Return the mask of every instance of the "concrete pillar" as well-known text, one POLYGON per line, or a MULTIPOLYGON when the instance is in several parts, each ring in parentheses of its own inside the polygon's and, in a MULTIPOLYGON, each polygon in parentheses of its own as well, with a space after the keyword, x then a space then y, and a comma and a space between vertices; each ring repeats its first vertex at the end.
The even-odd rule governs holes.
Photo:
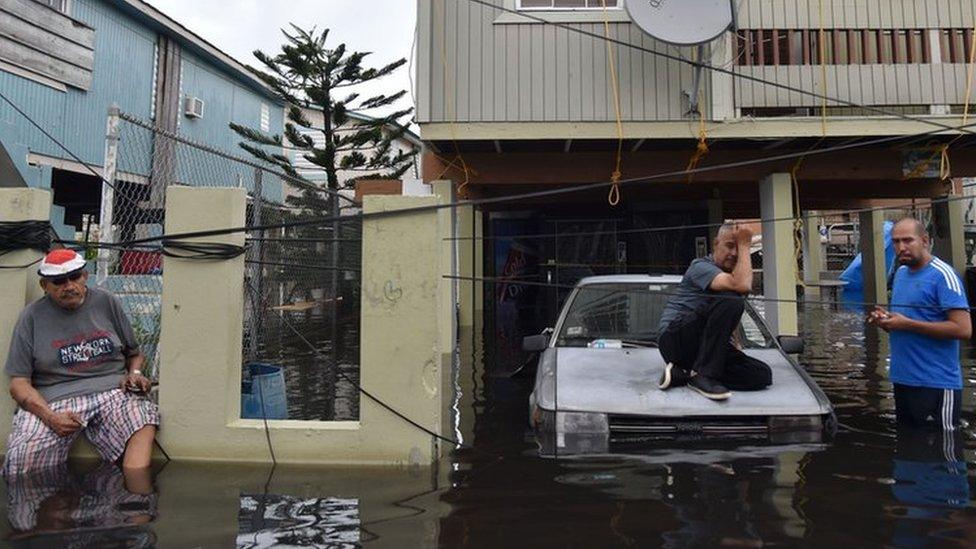
POLYGON ((864 303, 887 304, 887 274, 885 256, 883 227, 884 221, 883 212, 879 210, 874 210, 859 213, 859 246, 862 259, 862 270, 864 294, 864 303))
MULTIPOLYGON (((480 213, 473 206, 464 206, 457 209, 456 226, 458 239, 456 243, 457 269, 460 277, 467 279, 482 279, 483 263, 483 245, 482 222, 480 213)), ((476 324, 476 317, 483 310, 482 281, 478 280, 460 280, 457 285, 458 299, 460 309, 459 320, 461 327, 469 327, 476 324)))
MULTIPOLYGON (((803 280, 805 284, 816 284, 820 282, 820 272, 825 269, 825 257, 819 229, 821 218, 818 211, 805 211, 803 215, 803 232, 802 236, 803 246, 803 280)), ((820 291, 815 285, 807 289, 808 293, 820 291)))
POLYGON ((765 303, 765 317, 774 335, 798 335, 798 324, 796 294, 796 254, 794 238, 793 205, 791 179, 789 173, 775 173, 763 179, 760 184, 760 213, 762 219, 784 219, 780 221, 763 221, 762 226, 763 256, 763 295, 770 300, 765 303))
MULTIPOLYGON (((457 276, 461 273, 459 249, 464 242, 470 245, 470 241, 459 241, 454 239, 463 233, 463 225, 470 225, 470 213, 465 212, 464 206, 438 209, 436 215, 438 231, 436 239, 439 247, 439 259, 436 263, 437 269, 433 276, 438 285, 437 320, 438 333, 437 337, 441 368, 438 372, 438 381, 444 407, 440 412, 440 433, 453 433, 454 412, 449 404, 454 391, 454 381, 457 371, 454 351, 458 341, 460 316, 465 313, 459 309, 459 297, 465 284, 458 280, 444 277, 457 276)), ((432 181, 432 191, 439 205, 454 204, 457 200, 454 182, 449 180, 432 181)), ((438 442, 438 450, 443 451, 448 450, 438 442)), ((468 317, 472 314, 469 306, 468 317)), ((469 264, 470 258, 464 263, 469 264)))
MULTIPOLYGON (((458 241, 453 239, 459 234, 459 212, 464 208, 442 208, 437 211, 438 224, 442 227, 442 231, 438 238, 440 258, 439 263, 444 269, 436 276, 448 282, 440 288, 442 292, 440 301, 442 318, 456 319, 459 288, 457 279, 443 278, 447 276, 455 276, 459 274, 458 241)), ((431 183, 433 193, 438 203, 444 205, 451 204, 457 200, 454 189, 454 183, 449 180, 439 180, 431 183)), ((440 325, 439 341, 442 349, 452 348, 456 339, 455 322, 440 325)))
MULTIPOLYGON (((35 264, 21 269, 0 268, 0 367, 5 364, 11 341, 12 332, 22 310, 26 304, 35 300, 41 296, 35 264)), ((9 222, 49 219, 52 201, 51 191, 32 188, 0 188, 0 221, 9 222)), ((17 405, 9 396, 6 376, 2 375, 0 398, 0 445, 5 445, 11 427, 12 417, 17 405)), ((35 250, 22 250, 0 255, 0 266, 5 267, 31 264, 43 255, 35 250)))
MULTIPOLYGON (((952 265, 964 280, 966 265, 964 225, 964 201, 958 200, 953 200, 949 202, 939 202, 932 205, 933 243, 933 253, 942 260, 952 265)), ((958 195, 949 195, 942 198, 956 198, 958 195)))
MULTIPOLYGON (((159 436, 163 445, 174 458, 213 458, 233 456, 219 442, 219 430, 240 417, 244 280, 244 256, 229 260, 201 261, 164 257, 160 345, 160 377, 159 400, 163 421, 159 436)), ((171 234, 243 226, 245 222, 246 192, 240 188, 199 188, 171 186, 166 189, 165 234, 171 234)), ((186 240, 244 245, 245 232, 186 240)))

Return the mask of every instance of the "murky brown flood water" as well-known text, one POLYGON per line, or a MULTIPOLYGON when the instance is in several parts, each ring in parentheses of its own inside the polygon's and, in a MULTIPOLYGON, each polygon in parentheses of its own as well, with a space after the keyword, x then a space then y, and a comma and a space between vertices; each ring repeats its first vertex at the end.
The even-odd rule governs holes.
MULTIPOLYGON (((896 433, 893 424, 893 402, 886 374, 887 339, 863 328, 859 314, 808 306, 801 320, 808 347, 801 361, 833 401, 842 428, 830 443, 788 447, 746 446, 651 446, 620 455, 552 460, 539 458, 527 429, 526 399, 531 380, 485 376, 477 358, 472 372, 471 344, 463 345, 459 431, 478 451, 460 450, 433 471, 278 467, 270 477, 268 467, 236 467, 171 463, 155 476, 155 493, 135 494, 126 489, 125 479, 102 470, 43 480, 29 487, 8 487, 2 500, 7 518, 0 534, 8 545, 23 547, 131 547, 412 546, 640 546, 712 546, 757 547, 766 545, 923 547, 976 545, 976 515, 973 504, 973 427, 950 436, 896 433)), ((963 419, 974 425, 976 361, 967 349, 963 419)))

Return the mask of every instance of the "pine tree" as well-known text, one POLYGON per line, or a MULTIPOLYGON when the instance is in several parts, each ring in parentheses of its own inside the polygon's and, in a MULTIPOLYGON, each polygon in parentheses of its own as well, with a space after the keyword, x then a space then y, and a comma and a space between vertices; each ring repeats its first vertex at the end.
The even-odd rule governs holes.
MULTIPOLYGON (((413 108, 396 109, 392 106, 405 95, 405 91, 362 98, 356 91, 357 86, 388 76, 407 62, 403 58, 378 68, 370 68, 362 65, 369 53, 349 51, 344 43, 330 49, 326 44, 329 31, 304 30, 291 24, 291 31, 282 30, 285 39, 278 54, 270 55, 258 50, 253 53, 263 67, 252 71, 288 106, 282 135, 270 135, 256 129, 232 123, 230 127, 244 140, 238 145, 258 159, 276 166, 299 182, 303 192, 297 195, 286 195, 286 202, 297 209, 282 217, 328 216, 334 219, 328 226, 302 226, 289 231, 292 236, 318 239, 331 243, 331 267, 353 267, 339 258, 358 252, 359 244, 355 241, 343 247, 340 237, 356 234, 357 223, 338 219, 340 210, 336 191, 349 187, 356 179, 373 178, 398 179, 412 167, 416 149, 398 151, 394 146, 408 129, 403 121, 412 116, 413 108), (301 158, 322 169, 326 175, 325 189, 320 187, 321 183, 304 178, 295 167, 293 157, 301 158), (322 127, 313 126, 304 109, 322 112, 322 127), (346 181, 339 181, 338 171, 358 172, 362 175, 346 181), (322 133, 319 144, 310 136, 316 132, 322 133)), ((315 288, 329 287, 333 298, 343 297, 342 306, 353 315, 358 315, 358 284, 354 281, 339 280, 338 271, 293 269, 288 269, 292 290, 310 291, 315 288)), ((333 420, 336 370, 343 357, 345 345, 338 331, 337 312, 340 302, 334 298, 331 303, 331 344, 332 367, 327 370, 327 385, 333 392, 325 418, 333 420)))
MULTIPOLYGON (((390 95, 382 94, 364 98, 354 91, 356 86, 387 76, 407 62, 402 58, 379 68, 367 68, 362 65, 369 53, 349 51, 344 43, 330 49, 326 45, 329 31, 304 30, 291 24, 292 31, 282 30, 285 39, 280 52, 273 56, 258 50, 253 52, 265 70, 253 70, 288 106, 283 135, 269 135, 253 128, 231 123, 230 127, 245 140, 239 145, 256 158, 277 166, 292 177, 301 178, 289 155, 270 151, 267 147, 290 150, 307 161, 323 169, 327 177, 327 188, 333 191, 349 187, 355 179, 372 178, 398 179, 410 168, 417 150, 396 151, 393 146, 408 129, 402 121, 413 113, 413 108, 400 109, 381 115, 373 114, 394 104, 406 94, 405 89, 390 95), (303 108, 321 111, 324 122, 322 127, 314 127, 303 112, 303 108), (336 172, 341 171, 362 172, 363 176, 340 182, 336 172), (321 132, 325 145, 316 146, 309 132, 321 132)), ((312 188, 307 188, 300 197, 290 197, 293 204, 318 212, 325 210, 326 196, 312 188)))

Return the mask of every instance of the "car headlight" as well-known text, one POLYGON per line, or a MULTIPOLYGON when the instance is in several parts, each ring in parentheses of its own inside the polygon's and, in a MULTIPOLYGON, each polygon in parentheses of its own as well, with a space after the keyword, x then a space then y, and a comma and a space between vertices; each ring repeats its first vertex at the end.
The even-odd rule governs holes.
POLYGON ((558 412, 556 415, 556 433, 562 433, 585 434, 598 434, 609 433, 608 419, 606 414, 598 413, 574 412, 558 412))

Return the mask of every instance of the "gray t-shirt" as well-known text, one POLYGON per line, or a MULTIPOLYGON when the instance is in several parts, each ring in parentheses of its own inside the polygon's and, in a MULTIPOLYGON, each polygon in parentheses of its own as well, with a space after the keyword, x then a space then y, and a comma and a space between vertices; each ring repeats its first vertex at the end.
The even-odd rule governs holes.
POLYGON ((139 352, 138 344, 129 321, 118 298, 108 292, 89 287, 84 303, 74 311, 63 309, 46 296, 34 302, 23 310, 14 329, 5 371, 10 377, 30 377, 33 385, 48 402, 110 390, 118 386, 125 373, 125 358, 139 352))
POLYGON ((709 257, 695 259, 690 265, 678 286, 672 293, 662 314, 659 326, 659 333, 663 333, 671 322, 690 312, 695 312, 705 305, 709 292, 709 286, 716 276, 724 271, 709 257))

